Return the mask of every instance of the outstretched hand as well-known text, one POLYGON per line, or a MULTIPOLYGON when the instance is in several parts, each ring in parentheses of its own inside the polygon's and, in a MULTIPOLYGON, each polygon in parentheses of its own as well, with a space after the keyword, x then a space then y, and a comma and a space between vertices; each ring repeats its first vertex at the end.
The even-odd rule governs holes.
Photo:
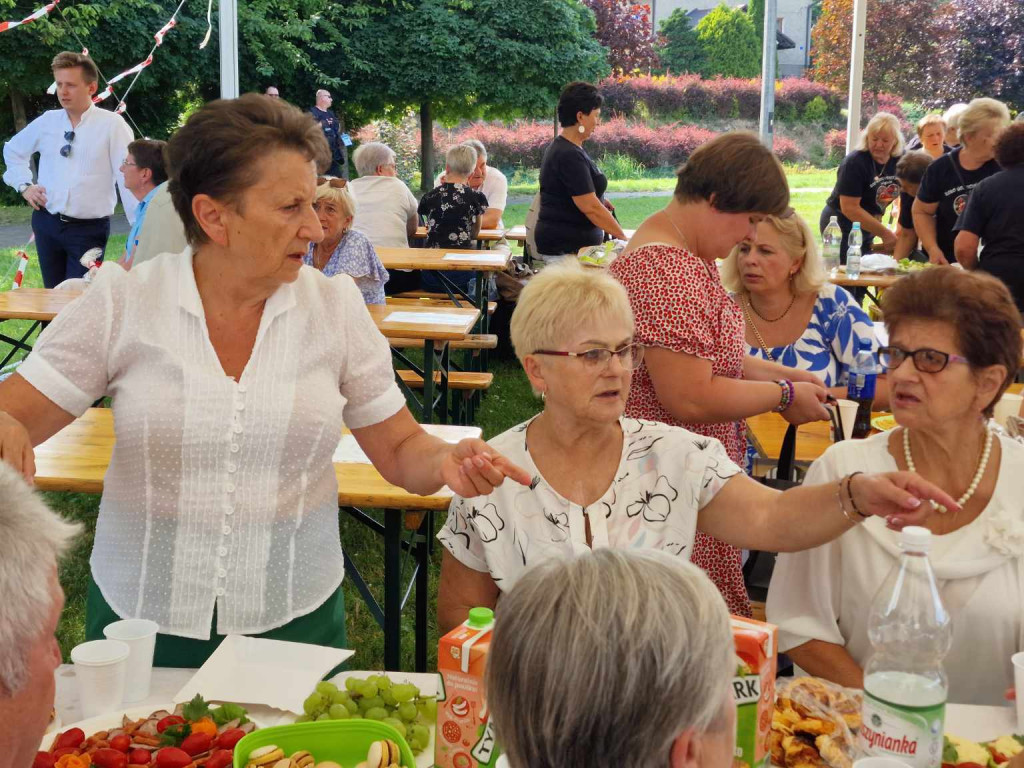
POLYGON ((950 511, 958 511, 960 507, 953 498, 932 483, 911 472, 896 472, 874 475, 859 474, 850 479, 849 490, 859 511, 866 515, 874 515, 886 518, 889 529, 899 530, 908 525, 919 525, 925 522, 932 512, 929 500, 933 500, 950 511))
POLYGON ((528 472, 507 459, 482 440, 473 438, 461 440, 448 454, 441 465, 441 473, 444 483, 458 495, 468 498, 489 494, 504 482, 506 478, 527 486, 532 482, 532 478, 528 472))

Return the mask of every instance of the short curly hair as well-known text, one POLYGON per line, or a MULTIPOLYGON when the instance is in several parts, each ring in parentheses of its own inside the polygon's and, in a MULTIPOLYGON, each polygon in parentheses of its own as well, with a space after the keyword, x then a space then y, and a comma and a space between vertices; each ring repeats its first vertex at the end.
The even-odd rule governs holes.
POLYGON ((994 400, 982 412, 990 418, 995 405, 1013 380, 1020 364, 1022 350, 1021 317, 1010 291, 1002 281, 987 274, 944 267, 924 270, 901 279, 883 294, 882 307, 886 328, 891 339, 899 325, 907 321, 933 321, 947 324, 954 332, 960 353, 966 357, 972 369, 1002 364, 1007 370, 1006 378, 994 400))
POLYGON ((1024 122, 1015 122, 1003 131, 995 145, 995 158, 1002 168, 1007 169, 1019 166, 1024 164, 1024 122))

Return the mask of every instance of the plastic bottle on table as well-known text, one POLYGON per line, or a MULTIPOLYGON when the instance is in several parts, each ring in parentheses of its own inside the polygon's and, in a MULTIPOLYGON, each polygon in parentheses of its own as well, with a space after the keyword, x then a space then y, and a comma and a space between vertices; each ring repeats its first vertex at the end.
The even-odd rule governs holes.
POLYGON ((861 748, 870 755, 895 758, 915 768, 939 768, 942 762, 944 714, 949 684, 942 665, 952 643, 951 619, 942 602, 927 555, 931 544, 931 531, 920 527, 906 527, 901 533, 899 559, 873 600, 868 619, 868 636, 874 651, 864 669, 863 723, 858 737, 861 748))
POLYGON ((829 277, 833 278, 837 277, 840 264, 842 233, 836 216, 832 216, 828 224, 822 233, 822 255, 824 267, 829 277))
POLYGON ((870 339, 861 338, 853 363, 849 371, 847 387, 847 398, 859 404, 852 435, 856 439, 868 437, 872 431, 871 416, 875 394, 878 368, 870 339))
POLYGON ((860 275, 860 271, 863 237, 859 222, 854 222, 848 238, 848 247, 846 263, 846 276, 850 279, 858 279, 860 275))

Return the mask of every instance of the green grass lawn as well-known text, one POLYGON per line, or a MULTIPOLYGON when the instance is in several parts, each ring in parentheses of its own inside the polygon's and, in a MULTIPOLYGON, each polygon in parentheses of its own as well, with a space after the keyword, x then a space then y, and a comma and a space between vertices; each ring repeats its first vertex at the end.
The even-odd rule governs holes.
MULTIPOLYGON (((58 637, 65 660, 74 645, 82 641, 84 634, 85 595, 88 575, 88 562, 100 497, 86 494, 49 493, 44 495, 48 503, 61 514, 84 523, 86 532, 61 566, 60 577, 68 598, 58 631, 58 637)), ((525 376, 515 361, 496 361, 492 367, 495 377, 494 385, 483 402, 476 421, 488 439, 538 412, 540 403, 531 393, 525 376)), ((345 588, 348 616, 348 636, 351 647, 357 651, 351 668, 380 668, 383 663, 383 640, 381 632, 350 582, 346 579, 345 588)), ((369 584, 377 586, 378 599, 382 599, 383 571, 383 544, 380 538, 342 514, 342 543, 369 584)), ((793 205, 815 229, 825 194, 820 192, 801 192, 799 189, 830 186, 820 171, 791 175, 793 205)), ((618 216, 624 228, 635 228, 643 219, 665 206, 667 199, 662 196, 619 199, 616 203, 618 216)), ((14 249, 0 249, 0 290, 7 290, 16 268, 14 249)), ((413 629, 411 610, 403 625, 403 667, 412 669, 413 629)), ((523 223, 528 205, 520 204, 507 207, 504 218, 507 227, 523 223)), ((431 606, 436 605, 436 592, 440 562, 440 547, 435 547, 431 569, 431 606)), ((41 287, 42 283, 33 247, 25 286, 41 287)), ((4 334, 20 336, 30 326, 29 321, 4 323, 4 334)), ((435 661, 437 633, 434 613, 431 609, 430 619, 431 665, 435 661)), ((108 257, 123 249, 125 236, 111 237, 107 250, 108 257)), ((444 516, 439 514, 436 524, 442 525, 444 516)), ((1 354, 8 346, 0 343, 1 354)))

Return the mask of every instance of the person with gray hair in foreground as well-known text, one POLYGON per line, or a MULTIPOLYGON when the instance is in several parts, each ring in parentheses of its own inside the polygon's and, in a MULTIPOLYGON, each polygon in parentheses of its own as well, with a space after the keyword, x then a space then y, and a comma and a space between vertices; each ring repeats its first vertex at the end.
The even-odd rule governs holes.
POLYGON ((728 768, 733 760, 736 712, 729 685, 734 668, 734 647, 726 607, 712 581, 694 565, 655 551, 599 549, 573 558, 545 562, 528 572, 498 606, 486 673, 487 702, 498 740, 511 768, 559 768, 567 766, 630 768, 644 766, 728 768))
POLYGON ((30 765, 51 718, 55 692, 54 671, 61 662, 61 653, 54 635, 65 598, 57 577, 57 560, 67 549, 80 530, 80 525, 67 522, 49 510, 16 470, 0 461, 0 746, 0 768, 24 768, 30 765))

